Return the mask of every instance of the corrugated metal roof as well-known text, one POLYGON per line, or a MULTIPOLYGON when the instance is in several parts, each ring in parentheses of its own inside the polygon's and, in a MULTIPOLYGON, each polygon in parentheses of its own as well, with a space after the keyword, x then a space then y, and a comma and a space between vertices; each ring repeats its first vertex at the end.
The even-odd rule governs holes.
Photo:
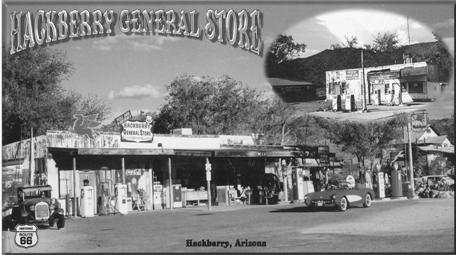
POLYGON ((296 81, 279 78, 268 78, 268 82, 273 86, 305 86, 314 85, 310 82, 304 81, 296 81))
POLYGON ((425 67, 409 67, 401 69, 401 75, 402 77, 413 76, 427 75, 428 69, 427 71, 427 66, 423 66, 425 67))
POLYGON ((454 146, 450 147, 439 147, 432 145, 429 145, 425 146, 418 146, 418 150, 419 149, 423 151, 430 152, 434 151, 435 152, 452 153, 454 153, 454 146))
POLYGON ((447 136, 445 135, 443 136, 429 137, 419 140, 418 143, 422 143, 437 144, 442 144, 447 138, 447 136))

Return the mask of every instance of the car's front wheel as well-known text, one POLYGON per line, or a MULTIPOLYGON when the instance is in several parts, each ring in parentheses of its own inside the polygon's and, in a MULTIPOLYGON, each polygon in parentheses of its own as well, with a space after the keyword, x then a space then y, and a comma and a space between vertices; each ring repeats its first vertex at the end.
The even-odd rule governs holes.
POLYGON ((346 198, 344 197, 343 196, 340 200, 339 205, 338 203, 337 207, 340 211, 345 212, 348 208, 348 202, 346 198))
POLYGON ((368 193, 367 192, 365 199, 364 204, 363 202, 363 207, 365 208, 369 208, 372 204, 372 198, 370 194, 368 193))

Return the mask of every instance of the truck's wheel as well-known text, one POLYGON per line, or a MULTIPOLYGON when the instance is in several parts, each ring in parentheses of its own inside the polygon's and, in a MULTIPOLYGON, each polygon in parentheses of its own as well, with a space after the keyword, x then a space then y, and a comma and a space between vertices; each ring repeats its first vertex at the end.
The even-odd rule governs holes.
POLYGON ((2 230, 5 231, 10 230, 14 230, 16 224, 12 216, 13 215, 9 215, 5 217, 4 217, 2 221, 2 230))

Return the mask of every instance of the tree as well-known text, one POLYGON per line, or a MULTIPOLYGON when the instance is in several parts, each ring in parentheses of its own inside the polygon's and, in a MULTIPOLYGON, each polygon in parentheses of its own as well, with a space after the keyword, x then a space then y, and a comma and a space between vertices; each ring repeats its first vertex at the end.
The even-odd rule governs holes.
POLYGON ((101 121, 105 120, 107 115, 111 112, 111 107, 103 100, 98 96, 96 95, 88 94, 88 95, 84 97, 79 95, 76 97, 79 99, 76 105, 76 112, 86 115, 98 114, 97 119, 97 121, 101 121))
POLYGON ((263 134, 267 144, 287 144, 287 136, 293 132, 293 121, 292 116, 295 112, 295 106, 290 104, 285 103, 275 94, 274 97, 269 99, 264 103, 260 109, 258 116, 256 116, 256 121, 260 126, 257 132, 263 134))
POLYGON ((382 122, 382 121, 365 123, 349 121, 340 122, 335 120, 330 120, 319 118, 316 120, 322 128, 326 130, 326 137, 330 139, 335 144, 341 146, 342 151, 346 151, 349 152, 356 157, 358 161, 364 166, 366 159, 369 159, 372 164, 375 158, 383 158, 382 154, 384 149, 387 148, 390 142, 400 137, 402 133, 400 127, 404 125, 404 121, 403 116, 399 116, 390 120, 382 122))
POLYGON ((253 112, 257 111, 261 104, 260 94, 255 90, 248 88, 241 83, 227 76, 223 76, 219 78, 201 77, 186 75, 182 75, 173 80, 167 87, 168 93, 167 102, 161 109, 154 122, 154 132, 161 133, 167 133, 173 129, 187 127, 192 128, 194 133, 199 134, 225 134, 238 133, 251 134, 252 130, 251 126, 256 121, 251 118, 253 112))
POLYGON ((100 109, 101 119, 109 111, 109 107, 100 107, 105 103, 95 101, 93 97, 85 98, 74 92, 68 92, 59 84, 69 77, 73 68, 61 52, 55 51, 40 47, 30 49, 11 55, 6 47, 2 47, 2 54, 3 65, 2 70, 3 77, 2 84, 3 127, 2 140, 4 144, 28 138, 30 128, 34 128, 34 135, 42 135, 49 129, 67 129, 73 124, 73 114, 78 113, 88 114, 100 109))
POLYGON ((356 36, 353 36, 349 37, 346 35, 343 37, 345 38, 345 42, 342 42, 342 44, 337 43, 335 44, 331 44, 331 46, 329 46, 333 49, 346 48, 356 48, 354 47, 358 44, 358 40, 356 36))
POLYGON ((288 36, 280 34, 276 40, 272 44, 268 53, 267 59, 268 63, 277 65, 297 54, 305 51, 306 45, 302 43, 296 43, 292 37, 293 36, 288 36))
POLYGON ((352 37, 344 36, 345 40, 345 43, 346 47, 351 48, 356 48, 354 47, 358 44, 358 40, 356 36, 350 36, 352 37))
POLYGON ((447 135, 447 137, 450 141, 453 145, 454 144, 454 140, 455 134, 454 129, 455 131, 454 124, 454 113, 451 118, 447 118, 434 120, 430 120, 430 123, 435 130, 441 135, 447 135))
POLYGON ((380 52, 391 52, 398 48, 399 41, 397 33, 390 32, 386 32, 382 34, 378 33, 376 37, 374 38, 372 48, 373 49, 380 52))
POLYGON ((11 55, 7 49, 3 46, 3 66, 2 70, 3 76, 2 84, 3 100, 3 142, 6 143, 19 140, 28 136, 27 128, 32 127, 35 129, 35 134, 43 134, 46 128, 55 124, 58 126, 61 124, 59 118, 54 116, 62 112, 68 112, 70 107, 74 102, 74 98, 65 96, 63 89, 58 85, 61 81, 68 77, 71 71, 71 64, 66 61, 61 53, 53 52, 41 47, 27 50, 11 55))
POLYGON ((426 59, 428 63, 437 65, 438 69, 438 80, 441 81, 447 81, 450 79, 451 73, 453 69, 453 58, 449 52, 445 44, 440 36, 434 33, 433 33, 435 38, 437 41, 436 50, 431 53, 433 54, 426 59))

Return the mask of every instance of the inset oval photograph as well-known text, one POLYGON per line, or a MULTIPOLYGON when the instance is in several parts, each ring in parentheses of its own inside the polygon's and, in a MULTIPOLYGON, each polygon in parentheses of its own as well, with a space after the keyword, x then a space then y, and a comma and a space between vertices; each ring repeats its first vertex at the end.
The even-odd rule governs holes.
POLYGON ((453 35, 450 26, 444 28, 443 24, 430 28, 412 17, 390 12, 367 9, 347 9, 320 14, 296 24, 276 37, 266 54, 265 69, 267 79, 273 90, 284 102, 305 105, 305 109, 312 109, 313 114, 320 116, 346 119, 371 120, 387 117, 399 112, 407 112, 425 109, 432 110, 437 105, 453 102, 452 70, 453 66, 452 47, 453 35), (352 113, 358 112, 369 113, 361 115, 352 113), (445 93, 452 95, 442 97, 445 93))

